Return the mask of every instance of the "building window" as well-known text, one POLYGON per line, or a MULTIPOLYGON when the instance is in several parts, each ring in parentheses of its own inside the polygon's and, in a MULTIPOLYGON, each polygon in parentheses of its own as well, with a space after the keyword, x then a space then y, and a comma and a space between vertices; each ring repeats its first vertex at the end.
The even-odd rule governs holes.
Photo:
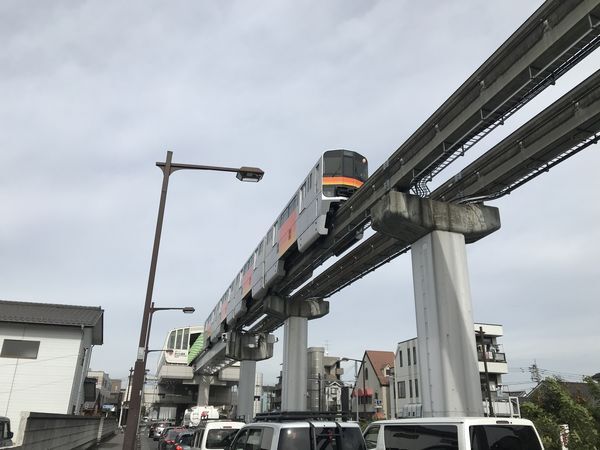
POLYGON ((0 357, 11 358, 37 359, 39 349, 40 341, 13 340, 9 339, 4 339, 0 357))
POLYGON ((399 398, 406 398, 406 385, 405 381, 401 381, 399 382, 398 383, 398 390, 399 398))
POLYGON ((416 365, 417 363, 416 351, 416 347, 414 345, 413 348, 413 365, 416 365))
POLYGON ((418 399, 419 395, 418 384, 418 379, 415 379, 414 381, 415 393, 415 397, 417 397, 418 399))
POLYGON ((365 380, 368 380, 369 378, 368 374, 368 370, 365 366, 364 371, 365 380))
POLYGON ((403 359, 402 350, 400 350, 399 353, 399 366, 402 367, 403 367, 403 359))
POLYGON ((413 387, 412 380, 409 380, 409 397, 412 398, 413 398, 413 387))
POLYGON ((407 365, 410 366, 411 364, 411 355, 410 348, 407 348, 407 365))

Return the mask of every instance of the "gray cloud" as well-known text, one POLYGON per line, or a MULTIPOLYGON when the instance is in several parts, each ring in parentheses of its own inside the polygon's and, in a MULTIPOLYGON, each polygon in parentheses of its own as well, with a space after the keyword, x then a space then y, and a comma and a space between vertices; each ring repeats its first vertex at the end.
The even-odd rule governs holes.
MULTIPOLYGON (((211 2, 57 2, 37 4, 7 0, 0 5, 2 49, 0 53, 0 113, 3 174, 0 178, 0 201, 4 209, 0 226, 0 298, 94 305, 105 308, 105 345, 94 350, 93 367, 124 378, 135 356, 157 210, 161 174, 153 163, 164 158, 166 149, 174 150, 176 161, 204 164, 261 166, 267 174, 259 185, 244 185, 226 174, 180 172, 171 178, 155 294, 157 305, 194 305, 198 312, 192 321, 201 323, 321 152, 328 148, 351 148, 366 154, 374 171, 541 3, 512 0, 503 2, 391 2, 387 1, 211 2)), ((594 146, 500 202, 503 230, 468 248, 476 320, 505 324, 505 351, 523 366, 536 359, 551 369, 584 374, 600 370, 594 327, 599 311, 597 297, 598 208, 593 200, 600 187, 591 169, 600 162, 594 146)), ((331 298, 332 314, 310 325, 309 345, 328 345, 331 354, 359 357, 365 349, 394 350, 396 342, 415 336, 410 255, 404 255, 331 298)), ((441 177, 441 182, 597 68, 599 57, 593 55, 441 177)), ((168 329, 190 323, 190 317, 164 311, 153 323, 152 347, 160 347, 168 329)), ((282 360, 275 358, 258 366, 272 381, 282 360)))

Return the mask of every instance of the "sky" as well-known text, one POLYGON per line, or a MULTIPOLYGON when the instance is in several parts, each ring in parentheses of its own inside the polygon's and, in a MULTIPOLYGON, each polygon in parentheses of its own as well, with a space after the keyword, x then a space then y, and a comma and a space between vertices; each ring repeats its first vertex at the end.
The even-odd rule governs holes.
MULTIPOLYGON (((537 0, 378 1, 338 0, 258 1, 59 1, 38 3, 9 0, 0 3, 0 149, 3 164, 0 179, 0 298, 7 300, 97 306, 104 309, 104 344, 94 348, 91 367, 109 373, 112 378, 125 378, 136 356, 162 176, 155 164, 173 150, 175 162, 223 166, 258 166, 266 172, 260 184, 241 183, 230 173, 180 171, 171 176, 154 295, 156 307, 196 307, 193 317, 172 310, 154 314, 150 348, 161 348, 169 328, 201 324, 323 151, 343 147, 366 155, 373 173, 541 3, 537 0)), ((558 374, 570 380, 600 372, 599 283, 600 207, 594 199, 600 190, 598 145, 594 145, 506 197, 488 204, 500 208, 502 229, 467 248, 475 322, 503 324, 505 334, 501 341, 511 370, 504 383, 515 389, 530 386, 528 367, 535 362, 545 375, 558 374)), ((309 346, 325 346, 329 355, 361 358, 364 350, 395 350, 396 343, 416 336, 410 253, 405 254, 330 298, 330 315, 309 323, 309 346)), ((600 67, 600 53, 595 52, 434 180, 443 182, 600 67)), ((274 383, 281 366, 283 333, 279 330, 274 359, 257 364, 267 383, 274 383)), ((156 369, 155 352, 147 366, 156 369)), ((351 365, 345 375, 352 379, 351 365)))

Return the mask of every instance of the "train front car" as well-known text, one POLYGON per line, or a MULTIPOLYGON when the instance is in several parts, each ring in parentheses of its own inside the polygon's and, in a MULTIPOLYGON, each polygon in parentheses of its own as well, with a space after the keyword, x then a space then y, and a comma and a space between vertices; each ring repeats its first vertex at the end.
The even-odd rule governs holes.
POLYGON ((324 152, 301 187, 299 192, 301 208, 297 223, 297 233, 299 237, 297 241, 299 251, 304 253, 321 236, 328 235, 329 220, 341 203, 350 197, 366 180, 368 176, 368 164, 365 157, 354 151, 339 149, 324 152))
POLYGON ((322 176, 322 192, 324 200, 343 200, 349 198, 357 189, 361 187, 368 177, 368 163, 366 158, 358 153, 353 151, 343 150, 333 150, 323 153, 322 176))

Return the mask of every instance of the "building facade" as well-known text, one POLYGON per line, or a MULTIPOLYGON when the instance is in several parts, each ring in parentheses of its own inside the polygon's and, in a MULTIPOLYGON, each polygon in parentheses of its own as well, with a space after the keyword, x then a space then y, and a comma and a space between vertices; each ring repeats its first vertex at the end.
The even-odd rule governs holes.
POLYGON ((10 418, 13 430, 17 434, 19 428, 21 412, 27 411, 66 414, 80 414, 84 400, 84 383, 88 370, 93 346, 103 344, 103 310, 98 307, 92 307, 9 301, 0 300, 0 377, 3 387, 0 391, 0 411, 10 418))
MULTIPOLYGON (((502 375, 508 373, 508 367, 505 354, 497 340, 503 335, 503 329, 501 325, 475 323, 474 328, 474 337, 473 344, 477 349, 483 405, 485 413, 489 416, 490 400, 496 416, 510 417, 519 416, 518 401, 502 393, 502 375)), ((398 343, 396 351, 394 364, 392 393, 391 397, 393 404, 394 417, 421 417, 421 394, 419 351, 417 337, 409 340, 398 343)))
POLYGON ((355 385, 352 395, 353 400, 351 403, 353 414, 357 414, 359 418, 364 420, 385 419, 393 417, 393 412, 391 406, 390 379, 392 379, 394 369, 394 353, 386 351, 376 351, 368 350, 364 354, 360 368, 357 373, 355 385))

